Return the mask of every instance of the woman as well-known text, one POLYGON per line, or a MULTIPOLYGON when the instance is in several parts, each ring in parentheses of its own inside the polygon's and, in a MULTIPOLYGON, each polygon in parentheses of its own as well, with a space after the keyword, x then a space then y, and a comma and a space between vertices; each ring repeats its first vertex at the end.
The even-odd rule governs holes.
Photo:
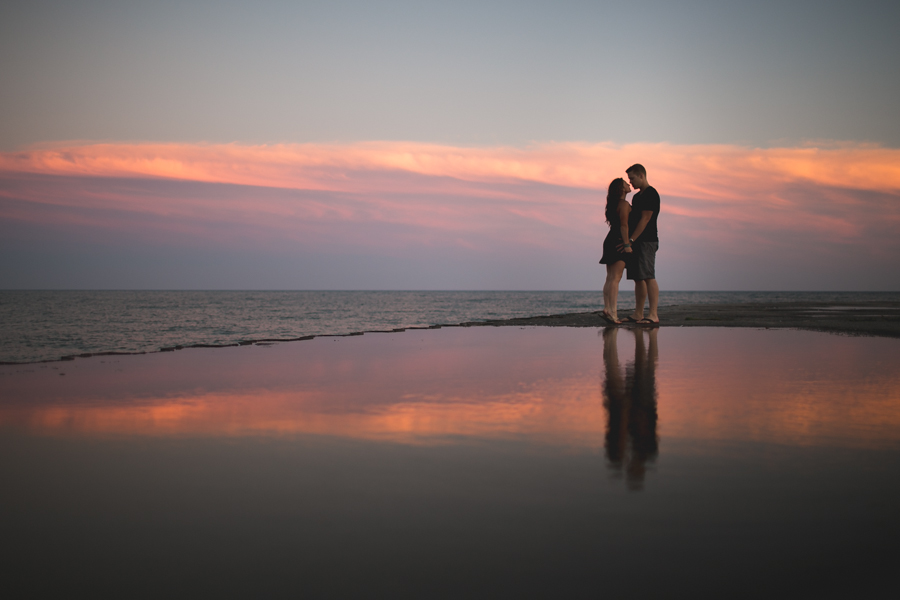
POLYGON ((628 219, 632 206, 626 201, 626 196, 631 190, 630 184, 620 177, 610 183, 608 190, 605 213, 606 221, 610 225, 610 230, 603 243, 603 254, 600 263, 606 265, 607 275, 604 287, 604 308, 601 314, 606 321, 613 324, 621 323, 617 317, 617 300, 619 285, 626 265, 626 261, 630 260, 633 251, 629 242, 628 219))

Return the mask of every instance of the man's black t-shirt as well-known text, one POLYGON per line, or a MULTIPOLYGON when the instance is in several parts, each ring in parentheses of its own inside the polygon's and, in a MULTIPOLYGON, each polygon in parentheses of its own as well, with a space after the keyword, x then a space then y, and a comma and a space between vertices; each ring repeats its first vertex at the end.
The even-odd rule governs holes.
POLYGON ((641 218, 643 211, 653 211, 653 215, 638 239, 639 242, 658 242, 657 220, 660 210, 660 196, 653 186, 649 186, 642 191, 634 195, 632 199, 632 208, 629 218, 629 232, 633 233, 637 225, 641 218))

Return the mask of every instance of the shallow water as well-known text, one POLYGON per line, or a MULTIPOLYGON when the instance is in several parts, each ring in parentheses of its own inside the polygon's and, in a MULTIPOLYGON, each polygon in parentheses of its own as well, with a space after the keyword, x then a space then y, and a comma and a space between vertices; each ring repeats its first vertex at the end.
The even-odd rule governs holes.
POLYGON ((821 597, 884 591, 897 560, 900 442, 900 342, 891 339, 842 337, 812 332, 703 328, 640 331, 551 328, 479 328, 414 331, 223 349, 190 349, 169 353, 0 368, 0 527, 3 537, 0 577, 12 587, 40 592, 88 590, 106 596, 497 597, 647 597, 783 595, 821 597), (49 564, 59 577, 44 577, 49 564))
MULTIPOLYGON (((344 334, 353 332, 594 311, 602 308, 602 294, 598 291, 511 291, 167 291, 137 290, 127 291, 49 290, 21 291, 0 290, 0 362, 29 362, 57 360, 64 356, 105 352, 155 352, 161 348, 195 344, 222 345, 262 339, 288 339, 320 334, 344 334)), ((662 305, 709 303, 809 301, 848 303, 863 301, 900 300, 900 294, 871 292, 663 292, 660 299, 662 305)), ((621 290, 620 308, 634 307, 634 292, 621 290)))

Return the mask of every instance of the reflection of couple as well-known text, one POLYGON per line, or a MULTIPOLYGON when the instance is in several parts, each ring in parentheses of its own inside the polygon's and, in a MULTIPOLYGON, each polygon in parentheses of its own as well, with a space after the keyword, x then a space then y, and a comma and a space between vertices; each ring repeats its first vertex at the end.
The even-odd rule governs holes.
POLYGON ((610 467, 618 477, 624 473, 628 487, 634 491, 642 488, 647 462, 655 459, 658 453, 657 420, 657 401, 655 372, 658 356, 657 337, 659 329, 653 328, 648 330, 632 329, 635 339, 635 361, 628 364, 623 372, 618 359, 617 336, 620 328, 608 327, 603 331, 605 376, 603 387, 603 397, 608 419, 605 443, 606 456, 610 467), (645 347, 645 335, 649 339, 645 347))
POLYGON ((626 170, 630 185, 621 178, 611 181, 608 191, 605 214, 610 230, 603 244, 603 255, 599 263, 607 266, 607 275, 604 287, 604 301, 603 318, 612 324, 627 322, 649 325, 659 324, 658 307, 659 289, 655 277, 655 258, 658 246, 657 220, 660 209, 660 198, 658 193, 648 182, 645 168, 638 163, 626 170), (627 279, 635 281, 635 312, 623 320, 619 320, 617 314, 617 300, 620 281, 624 270, 627 270, 627 279), (625 198, 632 187, 640 191, 633 196, 631 206, 625 198), (644 303, 649 298, 649 314, 644 318, 644 303))

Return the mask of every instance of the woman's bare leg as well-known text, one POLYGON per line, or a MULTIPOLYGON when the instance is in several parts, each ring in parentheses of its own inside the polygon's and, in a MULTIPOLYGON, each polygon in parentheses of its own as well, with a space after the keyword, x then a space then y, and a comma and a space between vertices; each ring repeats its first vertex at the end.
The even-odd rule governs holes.
POLYGON ((624 271, 625 265, 624 261, 618 261, 607 266, 607 277, 604 286, 604 309, 614 320, 618 321, 617 312, 617 301, 620 281, 624 271))
POLYGON ((608 313, 611 307, 610 294, 611 281, 610 278, 610 271, 611 265, 606 264, 606 277, 603 288, 603 311, 608 313))

